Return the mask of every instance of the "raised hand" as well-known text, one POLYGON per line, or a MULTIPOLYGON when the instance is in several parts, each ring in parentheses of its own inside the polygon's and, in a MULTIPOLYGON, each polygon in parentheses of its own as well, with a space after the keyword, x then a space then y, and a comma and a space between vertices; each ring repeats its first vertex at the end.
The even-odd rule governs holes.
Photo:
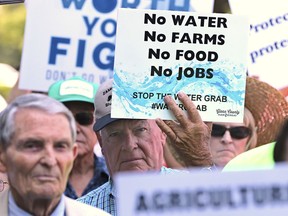
POLYGON ((167 143, 173 154, 175 154, 175 158, 183 165, 186 167, 197 166, 210 166, 213 164, 211 155, 209 145, 211 134, 212 122, 206 123, 203 122, 196 107, 186 94, 182 92, 178 93, 179 98, 183 104, 187 111, 187 114, 178 106, 171 96, 167 96, 163 99, 169 108, 174 115, 176 119, 175 121, 169 120, 155 119, 158 125, 167 136, 167 143))

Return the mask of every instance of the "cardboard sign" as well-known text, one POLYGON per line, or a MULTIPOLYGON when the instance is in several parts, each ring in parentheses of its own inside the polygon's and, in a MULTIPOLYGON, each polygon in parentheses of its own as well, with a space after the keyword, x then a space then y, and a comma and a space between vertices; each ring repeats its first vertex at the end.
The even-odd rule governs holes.
POLYGON ((288 210, 288 169, 287 164, 271 170, 256 171, 216 173, 203 171, 197 172, 193 170, 189 172, 181 172, 162 175, 158 173, 121 173, 116 177, 117 209, 119 216, 183 216, 199 215, 204 216, 250 216, 259 215, 263 216, 280 215, 286 215, 288 210))
POLYGON ((288 53, 288 34, 287 30, 288 24, 288 1, 284 0, 266 0, 268 1, 255 0, 251 1, 247 0, 240 1, 236 0, 229 0, 231 8, 233 14, 249 16, 250 26, 249 49, 250 56, 248 67, 249 76, 257 76, 261 80, 268 83, 278 89, 288 86, 286 69, 288 66, 288 62, 286 61, 288 53))
POLYGON ((195 104, 200 112, 201 118, 206 121, 243 122, 244 99, 245 95, 247 58, 248 50, 247 46, 249 27, 248 21, 245 17, 220 14, 210 14, 168 11, 135 10, 127 9, 119 9, 118 18, 114 70, 114 79, 111 116, 117 118, 126 118, 153 119, 159 117, 163 119, 174 119, 163 100, 165 95, 172 95, 181 109, 186 110, 178 100, 177 93, 181 91, 185 92, 195 104))
POLYGON ((20 88, 40 91, 47 91, 50 85, 56 81, 70 78, 73 76, 81 76, 88 81, 97 83, 101 83, 107 79, 112 77, 114 60, 115 41, 117 18, 117 9, 121 7, 126 8, 137 8, 192 11, 190 10, 208 11, 212 11, 213 4, 214 0, 163 0, 95 0, 26 0, 27 13, 25 29, 25 33, 22 58, 21 63, 20 88))

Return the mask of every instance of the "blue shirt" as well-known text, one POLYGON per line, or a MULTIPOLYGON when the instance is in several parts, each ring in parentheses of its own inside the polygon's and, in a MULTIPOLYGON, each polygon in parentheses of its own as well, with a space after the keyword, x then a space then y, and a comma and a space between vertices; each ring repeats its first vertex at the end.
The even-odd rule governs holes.
MULTIPOLYGON (((94 156, 94 173, 93 177, 88 184, 84 190, 82 194, 82 196, 97 188, 108 181, 109 177, 108 171, 106 166, 105 159, 102 157, 97 157, 95 154, 94 156)), ((78 197, 76 194, 76 193, 72 186, 68 180, 64 194, 68 197, 69 197, 73 199, 77 199, 78 197)))
MULTIPOLYGON (((114 216, 118 215, 117 214, 115 198, 115 189, 111 180, 108 181, 108 182, 84 196, 76 200, 81 202, 101 209, 109 213, 114 216)), ((179 172, 179 170, 175 170, 170 168, 162 167, 161 170, 161 174, 166 174, 174 172, 179 172)))

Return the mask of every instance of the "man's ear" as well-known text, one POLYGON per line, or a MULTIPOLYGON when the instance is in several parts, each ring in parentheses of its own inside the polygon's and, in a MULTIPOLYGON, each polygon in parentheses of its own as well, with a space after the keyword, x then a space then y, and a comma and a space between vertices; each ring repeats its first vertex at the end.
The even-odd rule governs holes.
POLYGON ((102 138, 100 134, 100 132, 95 132, 100 146, 102 150, 102 138))
POLYGON ((104 152, 102 142, 102 138, 100 134, 100 132, 95 132, 98 140, 98 142, 101 148, 101 152, 104 157, 104 152))
POLYGON ((6 158, 5 155, 5 151, 0 148, 0 172, 6 173, 7 169, 6 171, 6 167, 5 158, 6 158))
POLYGON ((74 143, 73 148, 72 152, 73 150, 73 155, 74 159, 74 161, 77 156, 78 152, 78 145, 79 144, 75 143, 74 143))

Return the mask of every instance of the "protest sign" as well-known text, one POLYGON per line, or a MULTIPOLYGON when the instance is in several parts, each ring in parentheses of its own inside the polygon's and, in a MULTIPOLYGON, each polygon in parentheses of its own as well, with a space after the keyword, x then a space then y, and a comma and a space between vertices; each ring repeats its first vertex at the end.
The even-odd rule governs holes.
POLYGON ((115 182, 117 198, 117 211, 119 216, 179 216, 177 215, 186 216, 196 215, 207 216, 244 216, 242 215, 250 216, 259 215, 263 216, 280 215, 286 215, 288 208, 288 175, 284 175, 288 172, 287 164, 271 170, 232 172, 226 172, 220 173, 190 170, 190 172, 179 172, 160 174, 155 172, 139 173, 135 172, 120 173, 116 175, 115 182))
POLYGON ((134 10, 121 8, 118 12, 118 18, 114 68, 114 78, 112 100, 112 111, 111 116, 115 118, 127 118, 152 119, 156 118, 169 119, 174 119, 163 100, 165 95, 171 95, 181 109, 185 109, 178 99, 177 92, 182 91, 188 95, 197 107, 203 120, 208 121, 243 122, 244 101, 245 97, 246 75, 247 56, 248 52, 247 45, 249 28, 248 21, 245 17, 222 14, 210 14, 168 11, 134 10))
POLYGON ((70 78, 73 76, 81 76, 88 81, 97 83, 101 83, 107 79, 112 77, 113 71, 115 41, 117 17, 117 8, 121 7, 126 8, 136 8, 189 11, 194 10, 211 12, 214 0, 125 0, 93 0, 89 1, 83 0, 25 0, 27 11, 23 51, 21 63, 20 88, 41 91, 47 91, 49 87, 53 82, 70 78))
POLYGON ((234 14, 247 16, 249 18, 250 24, 249 50, 250 56, 248 64, 248 71, 250 76, 257 76, 261 80, 268 83, 277 89, 280 89, 284 87, 288 87, 286 71, 288 67, 288 63, 286 60, 288 53, 288 34, 287 30, 288 24, 288 1, 284 0, 266 0, 268 1, 255 0, 251 1, 247 0, 229 0, 232 13, 234 14))
POLYGON ((7 4, 13 4, 22 3, 25 1, 23 0, 0 0, 0 5, 7 4))

